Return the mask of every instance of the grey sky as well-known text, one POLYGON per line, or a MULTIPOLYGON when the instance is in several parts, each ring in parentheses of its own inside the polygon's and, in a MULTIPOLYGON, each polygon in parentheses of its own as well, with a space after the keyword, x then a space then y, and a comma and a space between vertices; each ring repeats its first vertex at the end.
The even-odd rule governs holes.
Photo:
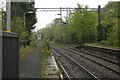
MULTIPOLYGON (((91 8, 97 8, 99 4, 100 6, 101 4, 101 7, 105 6, 109 1, 120 1, 118 0, 35 0, 35 7, 40 8, 53 8, 68 7, 76 7, 77 2, 78 3, 84 6, 85 5, 87 5, 91 8)), ((46 24, 50 23, 51 21, 52 23, 52 20, 58 17, 61 17, 58 15, 56 15, 60 13, 58 12, 43 12, 37 11, 37 17, 38 21, 36 25, 37 26, 36 29, 40 29, 46 26, 46 24)), ((65 14, 65 12, 63 17, 64 19, 65 14)))
MULTIPOLYGON (((99 4, 100 6, 101 4, 101 7, 105 6, 109 1, 120 1, 118 0, 35 0, 35 7, 38 8, 53 8, 68 7, 74 7, 72 8, 76 7, 76 5, 77 3, 83 5, 83 6, 87 5, 91 8, 97 8, 99 4)), ((58 12, 40 12, 39 10, 35 13, 37 14, 37 18, 38 22, 34 25, 38 26, 36 28, 36 30, 40 29, 44 27, 49 23, 50 23, 56 18, 61 17, 58 15, 56 15, 60 13, 58 12)), ((4 2, 7 0, 0 0, 0 7, 4 7, 6 6, 1 5, 3 1, 4 2)), ((62 17, 64 20, 65 15, 66 17, 66 12, 64 12, 62 17)), ((16 0, 18 1, 18 2, 21 1, 21 0, 16 0)), ((22 1, 28 1, 26 0, 22 0, 22 1)), ((14 1, 16 1, 14 0, 12 0, 14 1)))

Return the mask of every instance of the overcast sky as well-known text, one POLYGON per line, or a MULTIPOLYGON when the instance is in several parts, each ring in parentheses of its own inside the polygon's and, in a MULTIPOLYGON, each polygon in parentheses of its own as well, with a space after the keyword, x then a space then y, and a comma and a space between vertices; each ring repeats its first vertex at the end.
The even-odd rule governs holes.
MULTIPOLYGON (((76 5, 77 3, 84 6, 85 5, 87 5, 91 8, 97 8, 99 4, 100 5, 102 6, 100 7, 104 7, 109 1, 120 1, 118 0, 35 0, 35 7, 38 8, 56 8, 65 7, 63 8, 68 7, 72 7, 72 8, 76 7, 76 5)), ((39 10, 36 12, 37 16, 37 20, 38 22, 36 24, 37 28, 36 26, 36 30, 43 28, 49 23, 51 23, 55 18, 59 18, 61 16, 56 14, 59 14, 59 12, 40 12, 39 10)), ((66 12, 63 12, 62 20, 63 18, 64 20, 65 15, 66 17, 66 12)), ((2 5, 1 1, 2 2, 6 0, 0 0, 0 7, 2 6, 1 3, 2 5)), ((18 0, 20 1, 22 0, 20 0, 18 0)), ((23 0, 24 1, 26 0, 23 0)))
MULTIPOLYGON (((53 8, 68 7, 76 7, 77 2, 78 3, 82 5, 87 5, 91 8, 97 8, 99 4, 100 6, 101 4, 101 7, 105 6, 109 1, 120 1, 118 0, 35 0, 35 7, 40 8, 53 8)), ((56 15, 60 13, 58 12, 40 12, 39 10, 36 12, 38 21, 36 25, 37 26, 36 29, 40 29, 46 26, 46 24, 47 24, 53 21, 55 18, 60 17, 59 15, 56 15)), ((63 19, 65 15, 65 11, 63 17, 63 19)))

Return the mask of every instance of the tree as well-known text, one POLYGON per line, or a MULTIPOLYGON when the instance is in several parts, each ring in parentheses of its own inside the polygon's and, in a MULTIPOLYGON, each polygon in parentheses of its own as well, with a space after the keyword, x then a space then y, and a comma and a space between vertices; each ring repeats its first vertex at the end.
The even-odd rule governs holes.
POLYGON ((28 31, 30 35, 31 32, 31 29, 34 29, 35 28, 34 25, 37 21, 36 19, 36 15, 34 11, 33 13, 26 13, 25 16, 25 23, 26 31, 28 31))
POLYGON ((78 7, 80 9, 76 9, 73 16, 71 18, 67 18, 69 19, 68 22, 69 23, 64 24, 60 23, 62 22, 60 21, 65 22, 59 18, 54 19, 53 23, 50 24, 52 25, 49 25, 45 28, 41 30, 41 34, 45 35, 43 36, 46 37, 52 41, 59 43, 78 43, 82 44, 87 42, 91 42, 95 41, 96 34, 97 30, 97 12, 92 11, 88 11, 87 9, 87 5, 86 8, 82 9, 80 8, 82 8, 79 4, 78 7))
POLYGON ((76 41, 82 44, 87 42, 91 42, 95 41, 97 26, 97 13, 93 11, 87 11, 87 5, 86 8, 82 9, 81 10, 82 6, 78 4, 78 8, 80 9, 76 9, 76 12, 75 10, 74 15, 71 21, 70 25, 70 29, 73 33, 73 35, 77 37, 76 39, 78 40, 76 41))
POLYGON ((109 31, 108 35, 107 40, 106 40, 108 44, 114 46, 118 46, 118 35, 119 37, 118 32, 118 25, 114 25, 109 31))
POLYGON ((43 29, 39 31, 43 36, 44 34, 44 38, 46 38, 50 40, 51 41, 53 41, 59 43, 63 43, 64 41, 65 33, 67 30, 66 31, 67 27, 66 29, 65 25, 62 24, 61 21, 64 22, 59 18, 55 18, 57 19, 53 19, 55 20, 51 23, 47 25, 46 24, 46 28, 43 28, 43 29))
POLYGON ((119 32, 118 29, 119 31, 118 24, 119 26, 119 21, 118 17, 119 15, 118 10, 119 12, 118 8, 119 10, 119 6, 118 2, 110 2, 103 8, 102 13, 102 20, 101 25, 102 23, 102 28, 103 36, 102 34, 103 38, 104 42, 105 40, 105 44, 109 45, 118 46, 118 36, 119 32))
POLYGON ((12 21, 14 22, 14 26, 18 25, 16 23, 17 16, 18 17, 19 17, 23 19, 23 21, 25 17, 25 23, 26 21, 25 25, 26 23, 25 28, 26 26, 26 31, 31 32, 31 29, 35 28, 33 26, 37 21, 35 11, 36 13, 36 9, 34 7, 34 2, 18 2, 20 3, 16 2, 12 2, 11 5, 11 9, 12 21), (31 14, 27 14, 30 12, 34 12, 31 14))
POLYGON ((32 29, 36 28, 33 26, 37 21, 35 11, 36 13, 36 9, 34 7, 34 2, 12 2, 11 5, 11 13, 12 17, 11 15, 12 19, 11 23, 12 21, 12 27, 11 25, 12 32, 15 32, 19 34, 20 40, 22 42, 26 42, 24 43, 30 44, 30 41, 33 41, 29 38, 32 34, 31 33, 31 29, 32 29), (27 14, 30 12, 34 12, 31 14, 27 14))
POLYGON ((24 23, 23 19, 22 19, 18 17, 17 16, 16 23, 18 25, 14 26, 14 22, 12 22, 12 29, 14 32, 19 34, 20 41, 21 40, 25 40, 28 35, 28 34, 25 29, 24 24, 24 23))

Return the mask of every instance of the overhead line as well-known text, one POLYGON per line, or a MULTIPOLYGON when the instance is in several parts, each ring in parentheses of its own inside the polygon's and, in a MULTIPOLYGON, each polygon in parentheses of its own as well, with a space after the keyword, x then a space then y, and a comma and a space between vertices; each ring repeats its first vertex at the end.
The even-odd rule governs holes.
MULTIPOLYGON (((69 9, 67 8, 35 8, 38 9, 69 9)), ((86 9, 84 8, 68 8, 71 9, 86 9)), ((86 8, 89 9, 99 9, 97 8, 86 8)))
MULTIPOLYGON (((46 11, 44 12, 51 11, 61 11, 59 10, 64 11, 68 11, 68 10, 69 9, 69 11, 76 11, 74 10, 77 9, 86 9, 84 8, 60 8, 62 7, 58 8, 36 8, 36 10, 41 11, 46 11)), ((88 10, 92 10, 97 11, 99 9, 97 8, 87 8, 88 10)))

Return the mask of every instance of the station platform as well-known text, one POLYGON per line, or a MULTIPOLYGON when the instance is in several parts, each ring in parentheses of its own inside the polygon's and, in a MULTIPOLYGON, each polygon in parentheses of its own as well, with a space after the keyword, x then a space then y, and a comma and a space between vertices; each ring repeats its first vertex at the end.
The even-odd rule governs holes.
POLYGON ((51 55, 48 59, 48 64, 46 66, 46 78, 49 79, 60 79, 61 80, 63 78, 59 68, 58 67, 58 66, 53 55, 51 53, 51 55))

